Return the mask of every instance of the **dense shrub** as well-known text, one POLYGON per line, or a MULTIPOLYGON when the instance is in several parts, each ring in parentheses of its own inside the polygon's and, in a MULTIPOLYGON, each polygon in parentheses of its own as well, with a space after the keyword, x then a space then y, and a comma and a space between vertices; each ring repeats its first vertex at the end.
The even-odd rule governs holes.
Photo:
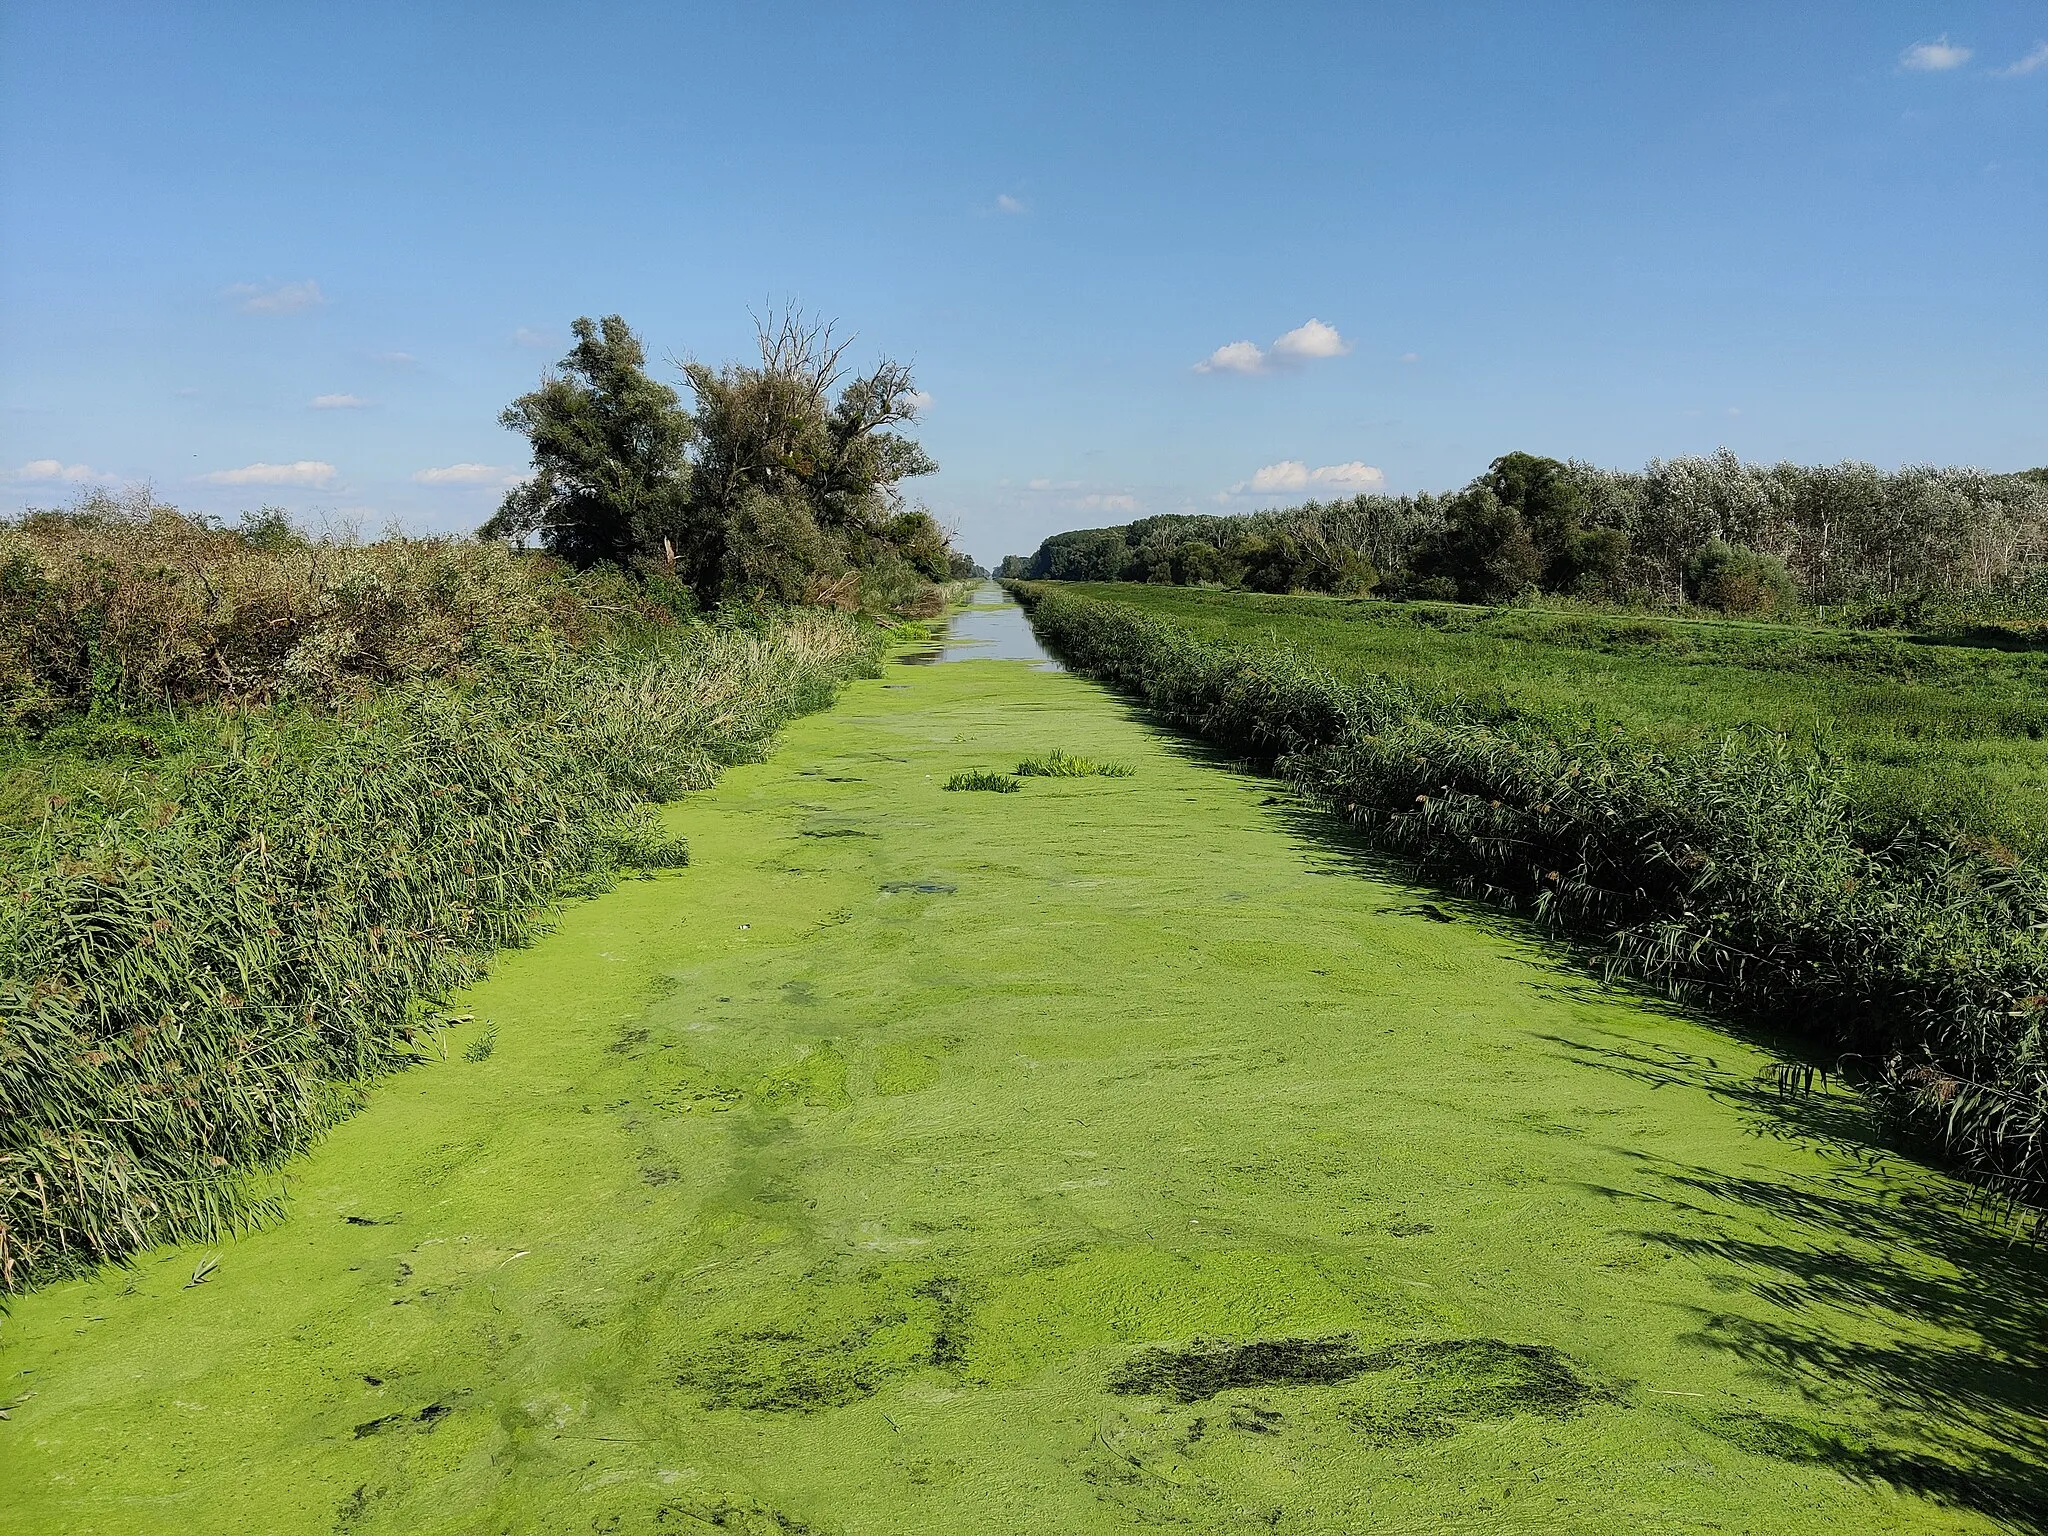
POLYGON ((35 726, 79 709, 149 710, 209 701, 330 703, 407 682, 464 677, 548 632, 573 644, 674 621, 677 596, 614 572, 578 573, 550 558, 468 540, 391 538, 372 543, 299 535, 276 517, 257 516, 235 530, 192 518, 139 493, 122 498, 91 494, 69 510, 37 512, 0 527, 0 724, 35 726))
POLYGON ((1797 605, 1792 581, 1782 562, 1774 557, 1717 539, 1710 541, 1687 562, 1685 576, 1687 595, 1692 601, 1727 614, 1744 615, 1788 611, 1797 605))
MULTIPOLYGON (((511 666, 493 667, 456 685, 423 677, 327 714, 284 707, 209 712, 187 722, 179 756, 147 773, 97 779, 85 795, 50 794, 6 830, 0 878, 0 1289, 14 1290, 166 1240, 214 1235, 269 1209, 251 1176, 301 1148, 358 1100, 361 1086, 421 1050, 432 1001, 474 975, 489 951, 529 935, 554 894, 601 885, 621 866, 678 863, 684 857, 645 806, 709 781, 718 764, 749 754, 783 718, 828 701, 838 681, 874 661, 876 633, 850 617, 817 612, 757 619, 753 632, 683 624, 628 644, 572 650, 542 637, 511 666)), ((484 556, 489 573, 513 569, 504 554, 484 556)))
POLYGON ((1204 644, 1179 627, 1122 605, 1020 584, 1040 639, 1068 665, 1139 694, 1172 721, 1272 764, 1388 848, 1468 890, 1603 944, 1611 968, 1799 1031, 1978 1176, 2006 1191, 2039 1201, 2048 1177, 2048 881, 2005 858, 1903 836, 1873 847, 1834 772, 1761 732, 1691 749, 1665 750, 1610 730, 1561 737, 1538 722, 1478 711, 1458 698, 1367 675, 1342 681, 1285 653, 1204 644))

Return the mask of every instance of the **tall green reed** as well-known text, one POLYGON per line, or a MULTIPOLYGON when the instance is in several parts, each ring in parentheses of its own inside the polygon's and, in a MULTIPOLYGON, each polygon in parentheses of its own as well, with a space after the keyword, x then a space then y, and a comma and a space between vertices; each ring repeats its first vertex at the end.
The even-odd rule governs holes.
POLYGON ((556 895, 601 889, 624 868, 682 864, 687 854, 648 807, 710 782, 721 765, 753 756, 783 719, 826 703, 844 678, 874 667, 879 637, 848 616, 798 612, 750 634, 689 625, 633 648, 577 652, 542 644, 472 686, 415 683, 336 716, 280 710, 208 716, 213 735, 151 780, 114 782, 77 799, 52 795, 0 860, 0 1292, 14 1291, 172 1239, 211 1238, 276 1212, 258 1179, 357 1105, 367 1084, 422 1055, 437 999, 476 976, 491 950, 530 939, 556 895))

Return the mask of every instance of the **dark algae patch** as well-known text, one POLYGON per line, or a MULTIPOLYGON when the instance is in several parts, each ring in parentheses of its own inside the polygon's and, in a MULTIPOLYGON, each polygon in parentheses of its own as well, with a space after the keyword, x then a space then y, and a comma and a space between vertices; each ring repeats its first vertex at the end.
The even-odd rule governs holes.
MULTIPOLYGON (((1566 1418, 1596 1404, 1625 1402, 1622 1392, 1597 1382, 1584 1367, 1554 1347, 1480 1338, 1408 1342, 1362 1351, 1348 1334, 1331 1337, 1262 1339, 1240 1342, 1197 1340, 1182 1348, 1155 1347, 1137 1352, 1112 1377, 1108 1390, 1117 1394, 1163 1396, 1188 1405, 1241 1389, 1329 1386, 1375 1375, 1392 1379, 1386 1399, 1345 1405, 1345 1419, 1375 1440, 1425 1439, 1451 1434, 1464 1423, 1526 1414, 1566 1418)), ((1258 1432, 1271 1432, 1272 1425, 1262 1422, 1258 1432)))
POLYGON ((1324 1338, 1255 1340, 1239 1343, 1197 1340, 1181 1348, 1153 1348, 1138 1352, 1110 1379, 1109 1390, 1115 1393, 1171 1396, 1184 1404, 1201 1401, 1233 1388, 1344 1382, 1374 1367, 1348 1336, 1324 1338))
POLYGON ((0 1531, 396 1536, 585 1531, 1059 1536, 1428 1533, 1601 1536, 2039 1536, 2048 1462, 2048 1285, 2042 1253, 1958 1198, 1959 1187, 1883 1146, 1854 1098, 1780 1095, 1763 1049, 1579 976, 1505 924, 1399 913, 1425 897, 1257 800, 1271 787, 1175 740, 1081 677, 972 660, 852 685, 840 708, 791 725, 786 748, 667 813, 691 866, 578 904, 446 1007, 474 1020, 287 1167, 289 1204, 273 1227, 28 1294, 0 1320, 0 1531), (1069 756, 1133 765, 1135 779, 1031 777, 1020 795, 946 794, 960 766, 1007 767, 1056 743, 1069 756), (461 1054, 488 1018, 498 1044, 482 1065, 461 1054))

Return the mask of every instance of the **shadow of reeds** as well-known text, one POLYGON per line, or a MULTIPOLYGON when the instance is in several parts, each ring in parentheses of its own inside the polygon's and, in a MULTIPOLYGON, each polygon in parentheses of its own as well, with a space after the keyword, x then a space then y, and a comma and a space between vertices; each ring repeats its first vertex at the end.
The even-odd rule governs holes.
MULTIPOLYGON (((1810 1417, 1746 1411, 1697 1414, 1701 1427, 1749 1453, 1831 1470, 1853 1481, 1900 1490, 2030 1532, 2048 1533, 2048 1255, 2002 1212, 1961 1185, 1923 1171, 1927 1150, 1851 1091, 1786 1092, 1780 1080, 1731 1067, 1709 1052, 1597 1029, 1597 1038, 1548 1033, 1530 1037, 1576 1065, 1658 1088, 1680 1084, 1729 1104, 1757 1136, 1809 1146, 1836 1165, 1821 1175, 1726 1173, 1617 1149, 1661 1191, 1613 1188, 1600 1193, 1672 1217, 1634 1235, 1709 1268, 1739 1306, 1698 1314, 1692 1339, 1800 1392, 1812 1407, 1810 1417)), ((1710 1013, 1605 972, 1603 950, 1474 897, 1412 862, 1385 854, 1347 821, 1302 799, 1263 765, 1191 736, 1140 703, 1111 691, 1125 715, 1183 761, 1253 779, 1270 788, 1262 806, 1314 873, 1374 879, 1438 916, 1501 934, 1547 972, 1551 991, 1632 1005, 1708 1026, 1793 1068, 1823 1066, 1810 1045, 1752 1019, 1710 1013)))

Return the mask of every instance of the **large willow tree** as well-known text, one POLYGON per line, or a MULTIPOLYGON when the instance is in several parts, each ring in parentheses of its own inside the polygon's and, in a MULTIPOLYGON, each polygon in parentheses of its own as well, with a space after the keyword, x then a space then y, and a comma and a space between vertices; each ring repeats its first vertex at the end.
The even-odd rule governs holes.
POLYGON ((581 566, 607 561, 632 569, 660 565, 688 582, 700 600, 891 601, 950 574, 951 554, 946 534, 924 510, 905 507, 900 482, 936 469, 922 448, 898 429, 915 421, 919 399, 909 367, 887 359, 850 377, 831 326, 792 313, 759 326, 759 364, 681 365, 695 408, 686 411, 677 392, 647 375, 642 345, 619 316, 575 322, 576 345, 555 372, 505 410, 500 422, 529 438, 534 476, 508 494, 483 535, 518 540, 537 535, 545 548, 581 566))

